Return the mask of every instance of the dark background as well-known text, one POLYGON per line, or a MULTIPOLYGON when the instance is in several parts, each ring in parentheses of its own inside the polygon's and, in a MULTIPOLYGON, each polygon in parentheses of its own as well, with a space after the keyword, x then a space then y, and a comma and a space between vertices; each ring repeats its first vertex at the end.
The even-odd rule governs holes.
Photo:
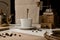
POLYGON ((55 14, 55 18, 53 19, 55 19, 55 23, 56 27, 60 28, 60 0, 51 0, 51 4, 53 9, 54 9, 55 14))
POLYGON ((12 22, 10 23, 15 24, 15 0, 11 0, 11 15, 14 15, 10 18, 12 18, 12 22))
MULTIPOLYGON (((40 0, 43 1, 43 6, 45 6, 49 5, 47 6, 51 5, 51 8, 56 12, 58 13, 56 13, 59 17, 60 15, 60 1, 58 0, 40 0)), ((39 14, 42 15, 43 14, 43 11, 44 13, 47 7, 43 7, 42 12, 42 13, 39 14)))

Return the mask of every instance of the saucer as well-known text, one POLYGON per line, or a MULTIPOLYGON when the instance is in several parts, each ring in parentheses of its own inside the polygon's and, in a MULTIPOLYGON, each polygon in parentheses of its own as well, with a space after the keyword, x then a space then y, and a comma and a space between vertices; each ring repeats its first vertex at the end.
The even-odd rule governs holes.
POLYGON ((20 27, 19 29, 27 30, 35 28, 36 27, 20 27))
POLYGON ((27 27, 23 27, 20 25, 14 25, 16 26, 12 25, 8 27, 11 29, 20 29, 25 30, 34 29, 35 27, 36 26, 27 27))

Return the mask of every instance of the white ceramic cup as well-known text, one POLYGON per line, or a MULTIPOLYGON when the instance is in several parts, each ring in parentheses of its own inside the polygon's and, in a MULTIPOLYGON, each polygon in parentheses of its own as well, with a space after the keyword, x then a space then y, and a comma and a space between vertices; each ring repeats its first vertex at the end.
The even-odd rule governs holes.
POLYGON ((30 18, 26 19, 20 19, 21 23, 21 27, 32 27, 32 19, 30 18))

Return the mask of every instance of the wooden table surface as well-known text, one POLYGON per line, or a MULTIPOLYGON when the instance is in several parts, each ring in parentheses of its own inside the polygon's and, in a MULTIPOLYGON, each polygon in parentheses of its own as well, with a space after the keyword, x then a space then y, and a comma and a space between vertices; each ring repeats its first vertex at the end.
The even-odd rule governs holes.
POLYGON ((0 27, 0 31, 8 30, 10 28, 8 27, 0 27))
POLYGON ((16 32, 4 31, 5 32, 0 32, 0 35, 3 35, 1 36, 0 37, 0 40, 47 40, 47 39, 41 36, 35 36, 22 33, 16 32), (10 35, 8 36, 4 34, 8 33, 10 35), (11 35, 12 33, 12 36, 10 36, 11 35), (6 37, 3 37, 4 36, 6 37))

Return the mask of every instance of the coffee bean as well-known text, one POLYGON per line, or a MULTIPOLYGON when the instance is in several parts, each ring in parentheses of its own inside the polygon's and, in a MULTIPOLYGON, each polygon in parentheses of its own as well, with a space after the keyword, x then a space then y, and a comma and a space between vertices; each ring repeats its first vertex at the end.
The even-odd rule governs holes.
POLYGON ((15 37, 17 34, 14 34, 15 37))
POLYGON ((0 36, 2 36, 1 33, 0 36))
POLYGON ((7 36, 2 36, 4 38, 7 36))
POLYGON ((21 37, 21 35, 18 36, 21 37))
POLYGON ((40 28, 38 31, 42 31, 40 28))
POLYGON ((10 35, 10 38, 13 34, 12 32, 10 35))
POLYGON ((35 31, 38 32, 38 30, 35 31))
POLYGON ((34 32, 34 30, 31 31, 34 32))
POLYGON ((7 36, 9 36, 9 34, 7 33, 4 34, 7 36))
POLYGON ((36 32, 38 32, 37 30, 36 32))
POLYGON ((4 33, 1 34, 4 35, 4 33))

